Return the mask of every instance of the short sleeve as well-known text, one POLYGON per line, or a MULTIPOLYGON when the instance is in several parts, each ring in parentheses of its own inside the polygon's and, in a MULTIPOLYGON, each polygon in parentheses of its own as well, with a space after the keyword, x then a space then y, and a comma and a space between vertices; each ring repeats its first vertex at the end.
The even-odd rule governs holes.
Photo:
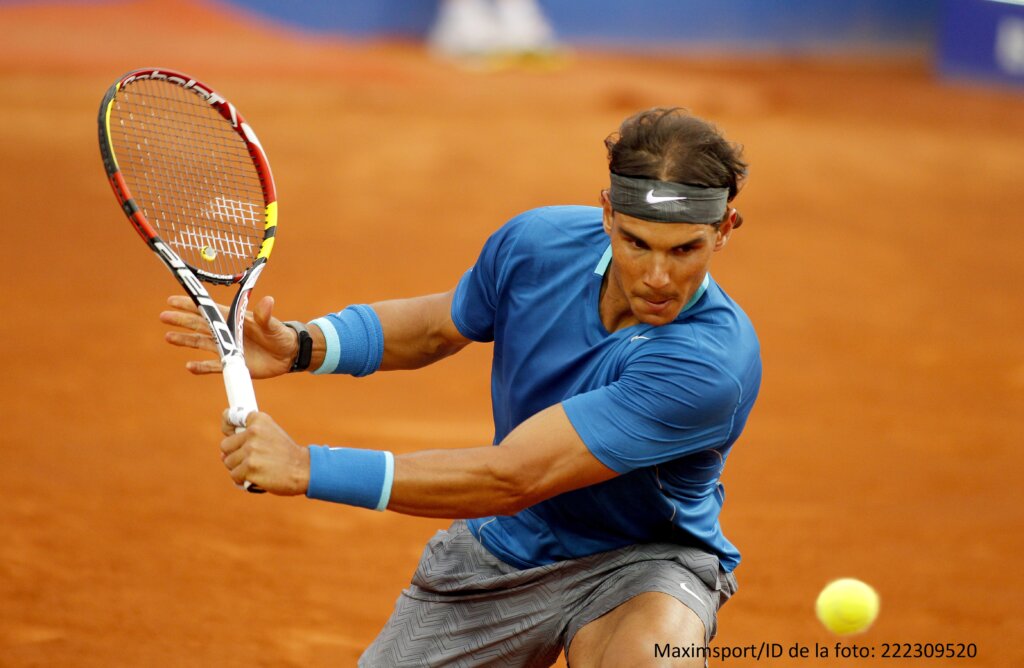
POLYGON ((629 363, 620 378, 611 384, 574 396, 562 402, 568 418, 592 454, 608 467, 621 474, 636 469, 660 464, 694 452, 727 444, 732 433, 735 416, 741 400, 740 384, 723 370, 710 362, 659 355, 650 355, 629 363))
POLYGON ((494 327, 501 291, 515 245, 522 228, 522 215, 512 219, 488 238, 476 262, 462 277, 457 285, 452 304, 451 313, 452 321, 463 336, 478 342, 489 342, 494 340, 494 327))

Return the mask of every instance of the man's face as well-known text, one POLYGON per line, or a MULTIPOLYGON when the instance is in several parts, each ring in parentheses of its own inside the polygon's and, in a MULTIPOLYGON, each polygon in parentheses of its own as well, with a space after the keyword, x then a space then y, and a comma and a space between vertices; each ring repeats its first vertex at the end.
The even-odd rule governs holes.
POLYGON ((610 331, 636 324, 662 325, 673 321, 700 286, 708 269, 712 254, 724 246, 732 227, 731 215, 716 229, 713 225, 702 224, 649 222, 613 211, 604 194, 604 228, 611 240, 612 258, 601 303, 601 317, 610 331))

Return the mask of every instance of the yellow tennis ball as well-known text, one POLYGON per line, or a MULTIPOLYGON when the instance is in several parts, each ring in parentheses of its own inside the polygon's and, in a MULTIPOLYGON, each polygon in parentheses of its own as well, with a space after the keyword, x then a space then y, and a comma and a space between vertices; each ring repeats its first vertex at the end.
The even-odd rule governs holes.
POLYGON ((817 616, 824 626, 834 633, 841 635, 853 634, 865 631, 875 620, 880 610, 880 600, 876 591, 869 585, 859 580, 851 578, 836 579, 826 585, 817 598, 815 607, 817 616))
POLYGON ((215 249, 210 246, 204 246, 201 252, 202 258, 207 261, 213 261, 216 257, 217 253, 216 249, 215 249))

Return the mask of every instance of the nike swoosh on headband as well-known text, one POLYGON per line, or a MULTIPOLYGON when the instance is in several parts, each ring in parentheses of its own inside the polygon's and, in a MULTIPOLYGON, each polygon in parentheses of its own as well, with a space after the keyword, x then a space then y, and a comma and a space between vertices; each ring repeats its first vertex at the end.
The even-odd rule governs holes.
POLYGON ((623 176, 610 172, 610 186, 608 196, 614 211, 652 222, 710 224, 721 221, 726 212, 729 195, 729 187, 712 187, 623 176))
POLYGON ((670 201, 686 200, 688 198, 684 196, 655 196, 653 188, 646 193, 646 201, 652 204, 670 201))

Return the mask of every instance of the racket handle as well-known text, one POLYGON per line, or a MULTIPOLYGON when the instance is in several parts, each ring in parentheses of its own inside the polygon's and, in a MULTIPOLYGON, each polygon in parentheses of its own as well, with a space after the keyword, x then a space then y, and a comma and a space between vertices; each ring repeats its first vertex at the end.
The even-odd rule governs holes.
MULTIPOLYGON (((236 426, 236 433, 240 432, 245 430, 245 421, 248 415, 258 409, 252 382, 243 357, 237 354, 226 356, 222 361, 224 381, 230 408, 228 413, 229 421, 236 426)), ((262 494, 265 490, 246 480, 240 488, 251 493, 262 494)))

